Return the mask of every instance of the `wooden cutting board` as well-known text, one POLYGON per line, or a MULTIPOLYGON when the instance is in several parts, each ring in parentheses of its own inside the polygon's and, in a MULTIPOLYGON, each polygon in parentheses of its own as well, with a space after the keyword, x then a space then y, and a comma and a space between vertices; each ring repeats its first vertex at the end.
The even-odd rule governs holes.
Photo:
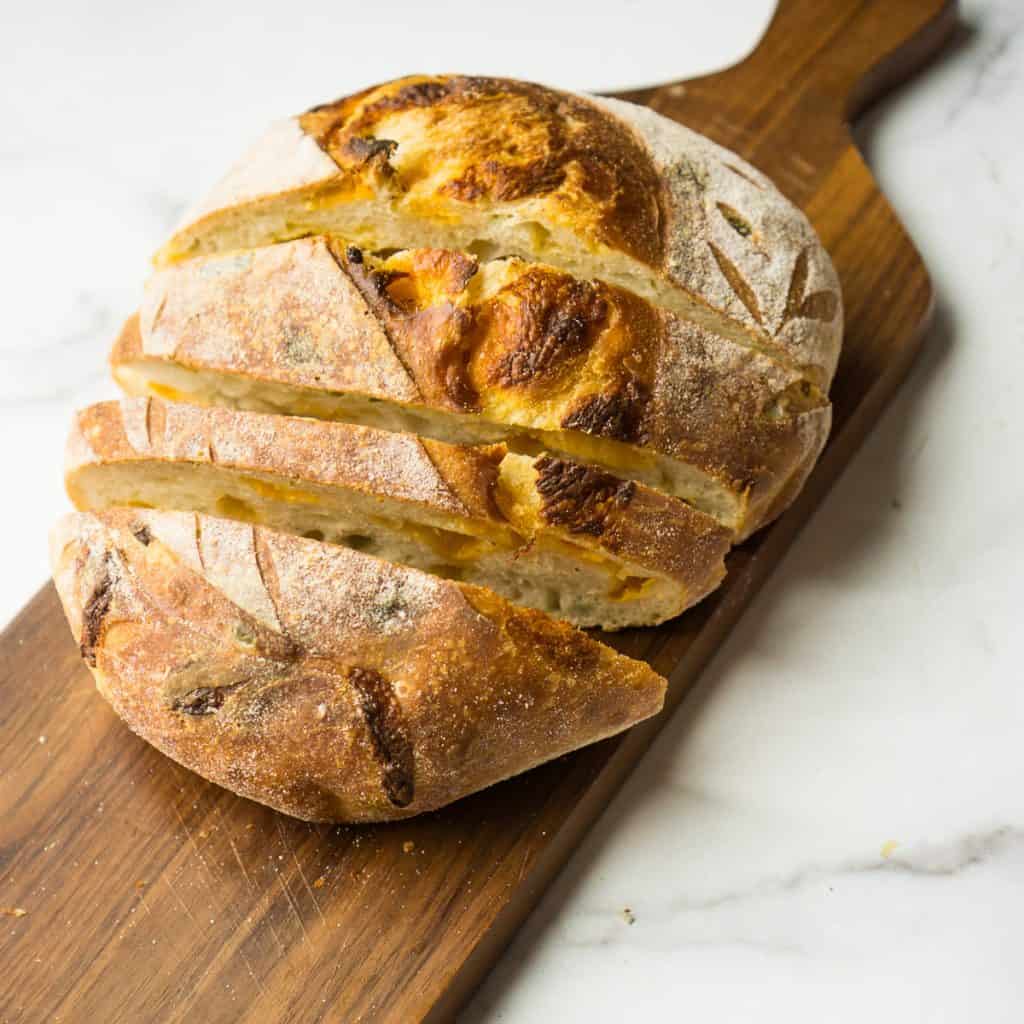
POLYGON ((832 440, 801 498, 776 524, 730 556, 728 580, 716 595, 674 623, 617 637, 615 645, 671 677, 666 711, 654 721, 425 817, 393 826, 349 828, 309 826, 229 794, 174 764, 127 731, 97 694, 71 640, 51 585, 40 591, 0 640, 0 1022, 141 1022, 440 1021, 454 1015, 697 677, 701 669, 869 430, 911 363, 931 311, 932 293, 924 266, 850 140, 849 120, 937 51, 956 23, 950 0, 785 0, 755 53, 737 66, 706 78, 637 91, 626 96, 697 128, 751 160, 807 211, 835 260, 845 295, 848 334, 834 390, 835 424, 832 440))

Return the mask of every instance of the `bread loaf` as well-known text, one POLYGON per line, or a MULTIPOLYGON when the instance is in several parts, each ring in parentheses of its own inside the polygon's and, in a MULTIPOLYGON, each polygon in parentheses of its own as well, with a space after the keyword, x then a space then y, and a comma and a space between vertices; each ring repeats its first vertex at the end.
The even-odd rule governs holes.
POLYGON ((371 88, 274 125, 191 213, 155 257, 156 270, 110 354, 114 377, 132 398, 79 412, 68 445, 67 489, 82 512, 65 520, 53 536, 54 576, 73 632, 102 692, 131 727, 178 761, 237 792, 310 820, 378 821, 431 809, 657 712, 665 681, 558 620, 610 628, 664 621, 710 592, 723 576, 726 551, 772 521, 796 497, 826 442, 843 326, 839 280, 805 216, 743 159, 648 109, 507 79, 419 74, 371 88))
POLYGON ((652 670, 535 611, 515 608, 489 591, 392 565, 355 551, 244 524, 195 514, 121 509, 65 517, 51 536, 54 580, 76 640, 102 694, 132 729, 181 764, 236 792, 306 820, 377 821, 402 818, 437 807, 580 746, 621 730, 661 708, 665 682, 652 670))

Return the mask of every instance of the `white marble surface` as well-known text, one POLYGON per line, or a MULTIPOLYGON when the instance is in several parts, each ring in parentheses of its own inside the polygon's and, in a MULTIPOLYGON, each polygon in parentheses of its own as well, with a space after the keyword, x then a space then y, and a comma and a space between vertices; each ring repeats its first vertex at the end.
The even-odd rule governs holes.
MULTIPOLYGON (((543 903, 465 1016, 472 1022, 669 1020, 823 1022, 1017 1022, 1024 1018, 1024 606, 1021 596, 1024 415, 1024 212, 1019 185, 1024 173, 1024 5, 1018 0, 966 0, 967 32, 947 61, 888 102, 861 132, 870 161, 931 265, 941 300, 939 322, 907 386, 672 723, 543 903)), ((186 203, 267 120, 361 85, 412 69, 480 69, 584 88, 627 86, 692 74, 729 62, 753 44, 770 14, 771 0, 517 4, 514 15, 494 4, 192 3, 119 3, 4 5, 0 17, 6 57, 0 68, 0 209, 4 232, 0 261, 5 329, 0 335, 0 433, 9 476, 0 620, 8 619, 44 579, 46 526, 62 507, 59 454, 71 408, 105 394, 104 353, 121 318, 137 301, 148 255, 186 203)))

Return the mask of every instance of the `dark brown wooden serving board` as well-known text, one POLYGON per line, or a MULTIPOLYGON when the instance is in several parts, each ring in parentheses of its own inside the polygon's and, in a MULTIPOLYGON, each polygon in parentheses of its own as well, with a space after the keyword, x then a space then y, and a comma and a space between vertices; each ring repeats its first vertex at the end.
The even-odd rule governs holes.
POLYGON ((849 122, 868 103, 913 72, 940 47, 956 23, 951 0, 785 0, 754 54, 732 69, 697 80, 640 90, 627 96, 691 125, 751 160, 807 211, 835 260, 844 290, 848 334, 834 390, 835 426, 831 442, 799 501, 777 523, 731 556, 729 578, 717 594, 674 623, 617 637, 615 644, 671 677, 666 711, 655 720, 433 814, 394 826, 353 828, 311 827, 234 796, 179 767, 130 734, 97 695, 67 630, 52 585, 43 589, 0 637, 0 1022, 126 1022, 434 1021, 451 1019, 665 721, 864 437, 911 363, 930 314, 933 296, 924 266, 851 141, 849 122))

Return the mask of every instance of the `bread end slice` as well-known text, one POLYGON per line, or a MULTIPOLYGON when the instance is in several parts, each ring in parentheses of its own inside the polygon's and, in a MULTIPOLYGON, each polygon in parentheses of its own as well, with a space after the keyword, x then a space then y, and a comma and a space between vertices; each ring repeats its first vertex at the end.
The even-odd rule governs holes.
POLYGON ((651 669, 538 612, 516 608, 488 591, 401 568, 353 551, 213 517, 135 509, 67 515, 55 528, 50 542, 54 579, 75 639, 103 697, 135 732, 180 763, 232 791, 308 821, 393 821, 436 808, 567 752, 623 730, 662 708, 666 682, 651 669))

